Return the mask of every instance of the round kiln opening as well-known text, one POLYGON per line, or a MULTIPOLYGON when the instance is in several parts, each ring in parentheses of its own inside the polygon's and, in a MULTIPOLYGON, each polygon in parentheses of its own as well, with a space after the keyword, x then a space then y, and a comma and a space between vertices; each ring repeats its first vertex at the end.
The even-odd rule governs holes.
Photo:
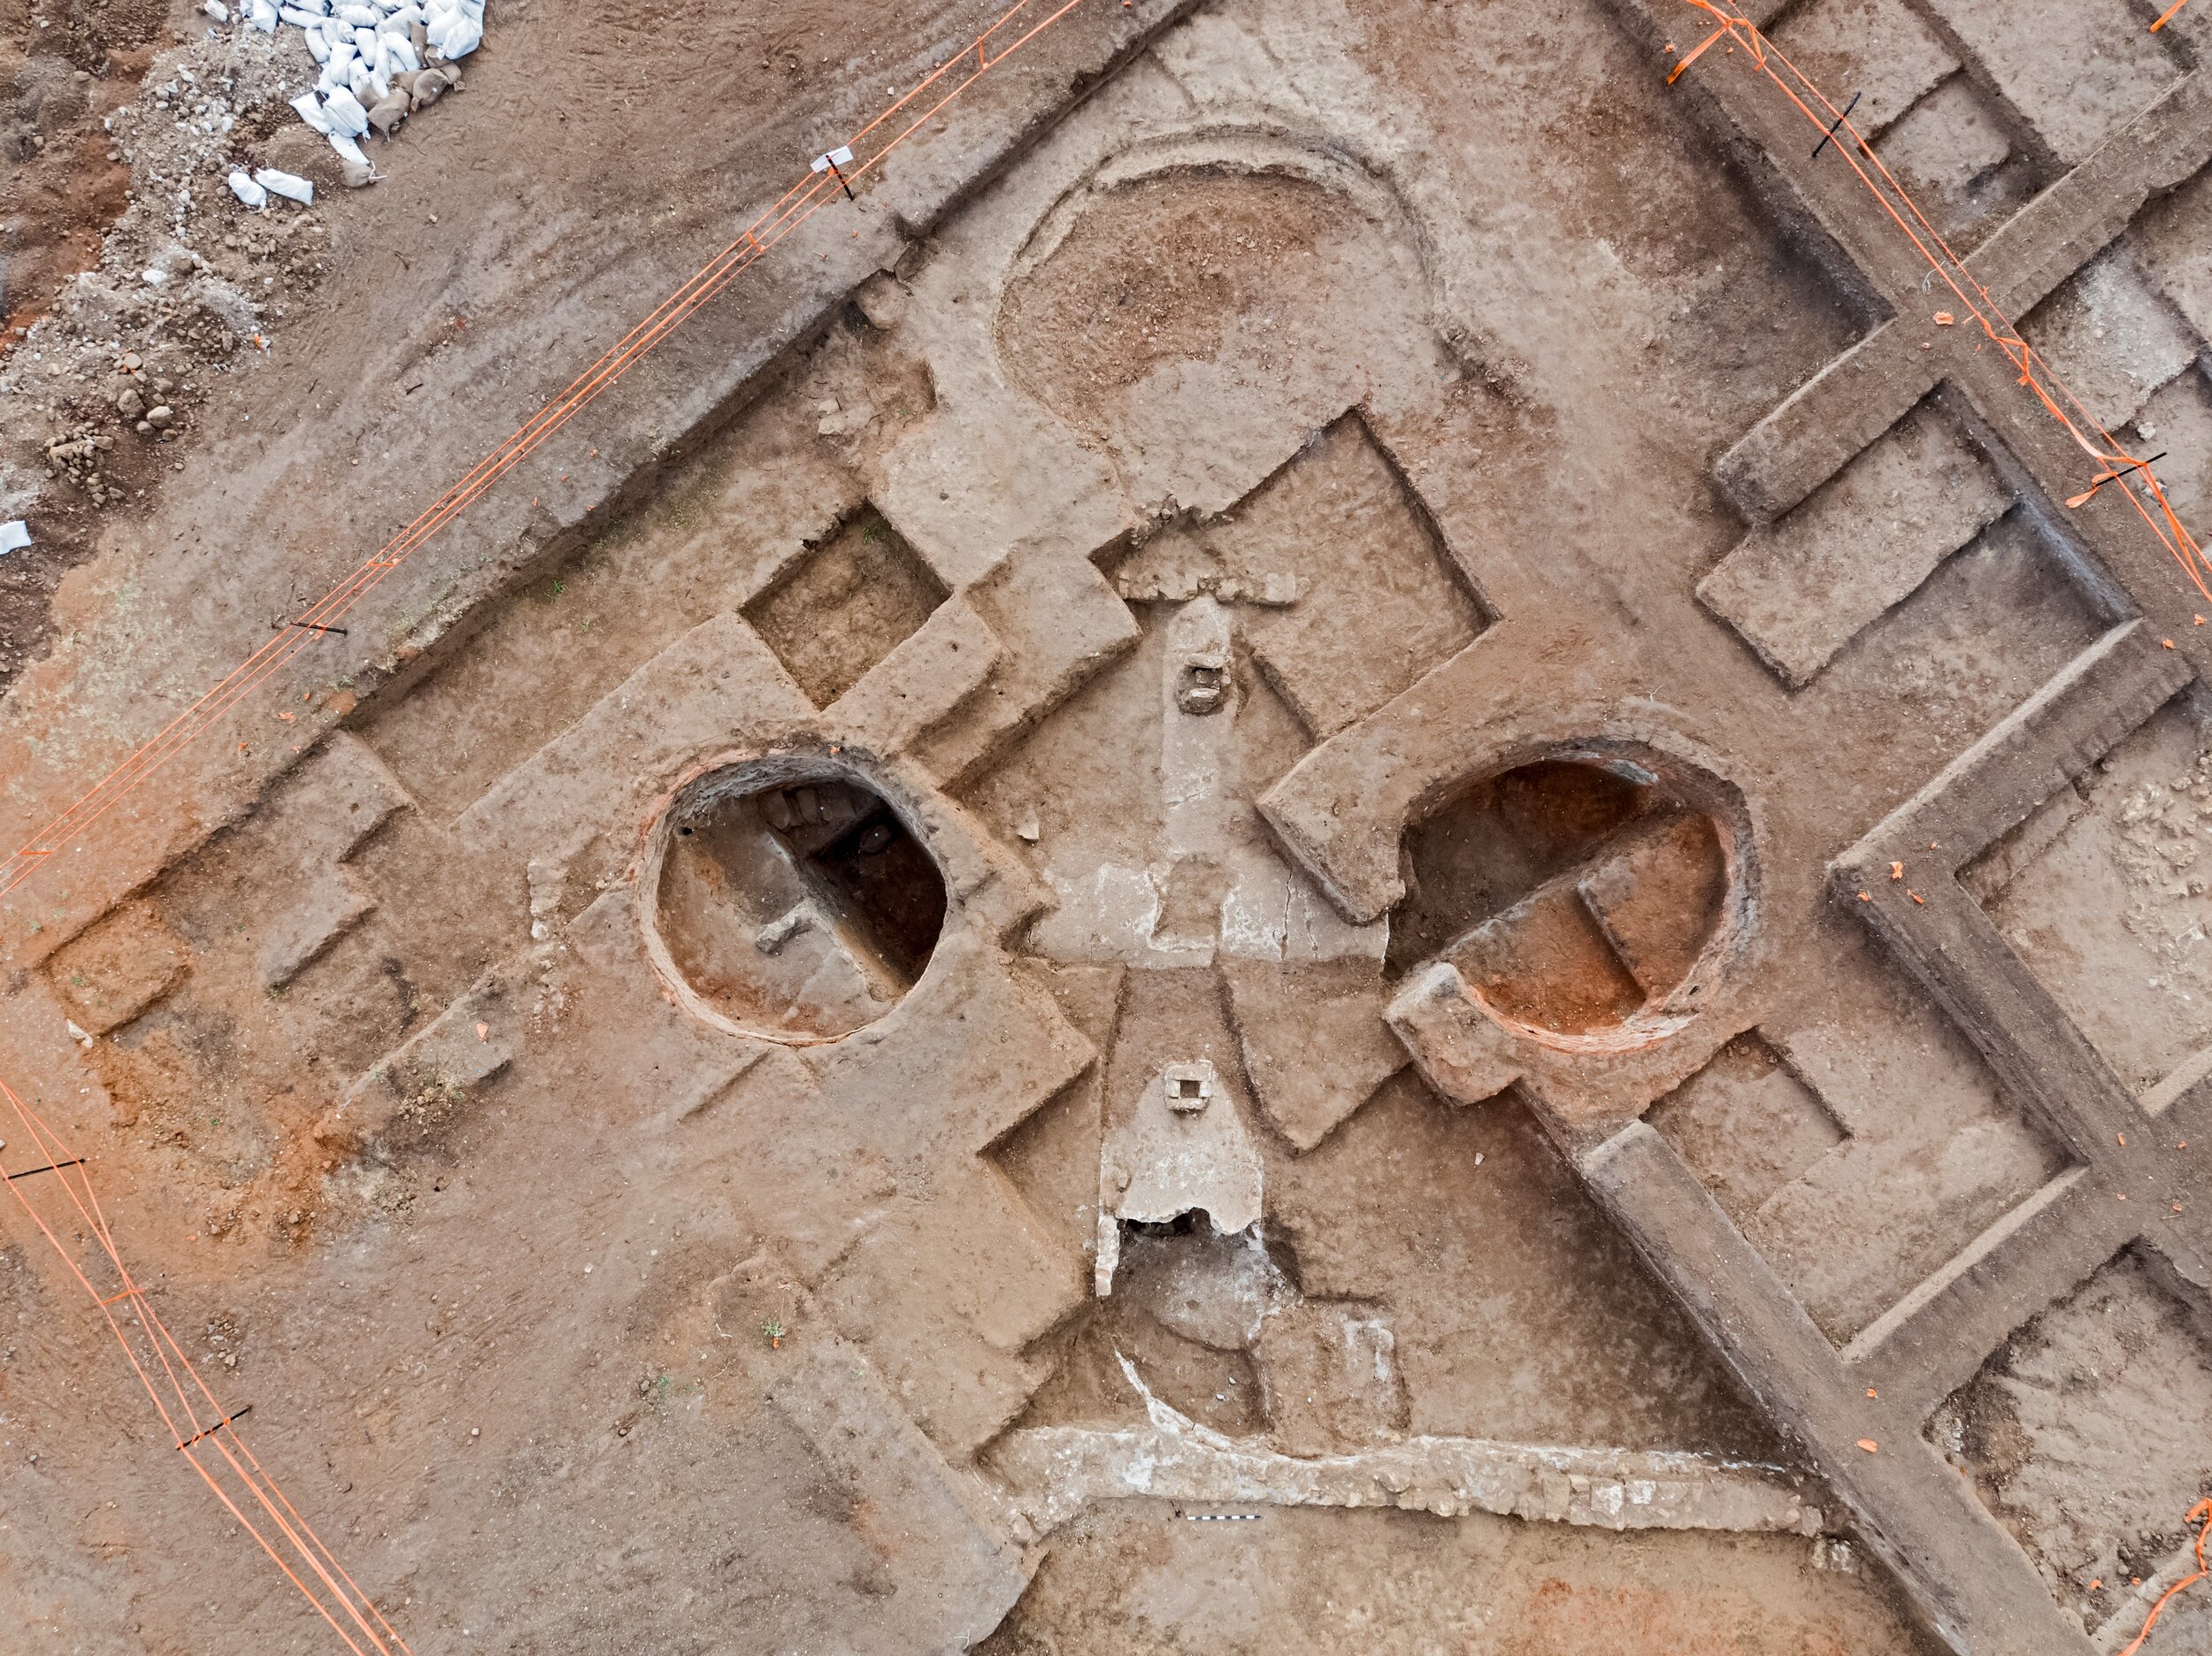
POLYGON ((1517 765, 1467 786, 1409 831, 1402 852, 1408 894, 1393 916, 1387 962, 1395 974, 1439 957, 1452 962, 1474 993, 1501 1019, 1542 1037, 1589 1038, 1679 1021, 1711 986, 1716 939, 1734 931, 1743 859, 1732 790, 1693 767, 1641 751, 1565 754, 1517 765))
POLYGON ((946 887, 934 859, 897 810, 868 784, 851 773, 811 763, 795 775, 787 762, 775 768, 739 764, 699 777, 679 794, 657 826, 647 867, 649 939, 656 962, 695 1012, 738 1032, 801 1044, 835 1039, 874 1022, 895 1006, 923 973, 937 943, 946 911, 946 887))

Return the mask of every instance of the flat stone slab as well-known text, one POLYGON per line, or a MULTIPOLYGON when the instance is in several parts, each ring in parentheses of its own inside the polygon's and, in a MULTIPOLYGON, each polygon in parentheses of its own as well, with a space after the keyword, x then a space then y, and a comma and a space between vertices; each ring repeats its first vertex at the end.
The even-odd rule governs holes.
POLYGON ((1923 408, 1869 448, 1799 509, 1770 528, 1755 529, 1697 586, 1698 597, 1731 624, 1785 681, 1795 688, 1809 683, 1854 637, 1918 587, 1939 564, 2002 513, 2011 502, 1993 472, 1936 411, 1923 408))

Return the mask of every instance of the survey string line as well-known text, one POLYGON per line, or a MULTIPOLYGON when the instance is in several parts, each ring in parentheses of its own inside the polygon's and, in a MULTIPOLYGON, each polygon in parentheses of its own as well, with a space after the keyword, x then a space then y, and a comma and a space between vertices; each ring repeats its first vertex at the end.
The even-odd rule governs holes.
MULTIPOLYGON (((53 1160, 73 1159, 83 1188, 66 1172, 57 1174, 86 1230, 125 1285, 125 1293, 104 1297, 23 1187, 9 1180, 9 1188, 67 1269, 95 1302, 175 1445, 220 1502, 357 1656, 389 1656, 392 1647, 365 1622, 363 1606, 383 1623, 381 1613, 363 1595, 257 1460, 235 1425, 235 1410, 227 1414, 127 1270, 83 1163, 36 1111, 1 1079, 0 1089, 38 1151, 53 1160), (332 1610, 196 1451, 202 1441, 215 1449, 308 1571, 371 1642, 366 1650, 336 1620, 332 1610), (176 1401, 173 1411, 113 1308, 126 1296, 138 1300, 137 1323, 176 1401), (196 1388, 211 1409, 214 1424, 204 1428, 192 1394, 196 1388), (192 1428, 189 1436, 176 1422, 180 1413, 192 1428)), ((403 1639, 397 1648, 410 1656, 403 1639)))
MULTIPOLYGON (((2035 352, 1983 284, 1934 227, 1863 135, 1849 123, 1850 106, 1839 111, 1820 89, 1745 16, 1712 0, 1686 0, 1721 25, 1678 60, 1666 79, 1670 85, 1723 37, 1740 42, 1747 58, 1816 127, 1832 136, 1839 128, 1849 134, 1853 144, 1835 147, 1876 201, 2018 372, 2018 384, 2030 390, 2077 445, 2103 467, 2086 489, 2065 501, 2069 510, 2083 507, 2106 482, 2117 482, 2132 509, 2169 552, 2200 594, 2212 601, 2204 576, 2208 563, 2203 548, 2182 523, 2155 475, 2153 463, 2164 456, 2133 456, 2035 352), (1776 61, 1790 73, 1803 95, 1775 71, 1776 61), (1878 185, 1860 161, 1861 155, 1880 178, 1878 185), (2157 506, 2157 519, 2144 503, 2145 494, 2157 506), (2131 478, 2140 478, 2144 494, 2128 486, 2131 478), (2062 400, 2081 417, 2078 423, 2062 400), (1814 104, 1831 119, 1824 122, 1814 104)), ((2203 1550, 2212 1530, 2212 1499, 2193 1506, 2185 1522, 2199 1527, 2193 1545, 2197 1569, 2170 1585, 2152 1607, 2142 1628, 2119 1656, 2136 1656, 2172 1598, 2208 1575, 2203 1550)), ((2186 1, 2180 0, 2150 27, 2162 27, 2186 1)))
POLYGON ((1853 146, 1838 145, 1838 150, 1881 208, 2017 370, 2021 380, 2077 445, 2099 464, 2139 465, 2158 518, 2134 490, 2123 490, 2132 509, 2201 595, 2212 602, 2204 551, 2181 523, 2149 465, 2127 452, 2023 339, 1988 291, 1935 229, 1872 148, 1870 140, 1747 17, 1712 0, 1685 0, 1721 25, 1677 63, 1668 77, 1670 85, 1720 39, 1740 42, 1747 57, 1818 130, 1828 130, 1832 122, 1851 136, 1853 146), (2062 397, 2101 441, 2093 441, 2058 400, 2062 397), (1773 68, 1779 62, 1803 89, 1803 96, 1773 68), (1878 185, 1859 159, 1862 154, 1883 180, 1878 185))
MULTIPOLYGON (((331 627, 484 492, 537 449, 733 280, 841 194, 840 185, 810 171, 765 208, 729 244, 686 280, 562 393, 554 397, 300 617, 311 626, 331 627)), ((134 793, 314 640, 296 628, 264 645, 0 863, 0 895, 12 891, 34 876, 57 853, 88 835, 121 800, 134 793)), ((1000 66, 1088 0, 1069 0, 1045 12, 1041 0, 1018 0, 976 38, 980 66, 962 75, 910 121, 837 178, 854 181, 870 173, 986 74, 1000 66), (1027 26, 992 53, 993 42, 1025 22, 1027 26)), ((968 60, 956 52, 860 128, 847 147, 866 146, 872 135, 923 101, 968 60)))

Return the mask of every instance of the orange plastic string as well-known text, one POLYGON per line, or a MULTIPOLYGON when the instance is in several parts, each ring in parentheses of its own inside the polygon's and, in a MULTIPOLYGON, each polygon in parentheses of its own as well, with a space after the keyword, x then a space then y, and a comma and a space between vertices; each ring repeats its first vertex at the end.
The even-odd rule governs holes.
POLYGON ((1048 0, 1018 0, 979 35, 852 134, 845 147, 867 151, 839 178, 827 172, 805 174, 588 369, 298 618, 303 625, 289 626, 252 654, 0 863, 0 896, 22 885, 52 855, 77 841, 268 679, 338 624, 393 571, 667 339, 677 327, 822 209, 842 201, 845 188, 864 179, 986 74, 995 71, 1087 0, 1067 0, 1048 11, 1048 0))
POLYGON ((173 1442, 241 1530, 250 1536, 356 1656, 412 1656, 408 1646, 357 1585, 246 1446, 233 1414, 221 1406, 129 1273, 82 1163, 32 1107, 0 1080, 0 1091, 36 1154, 48 1162, 85 1233, 90 1234, 124 1291, 104 1296, 19 1180, 6 1180, 7 1188, 103 1315, 173 1442), (151 1351, 144 1355, 112 1307, 127 1298, 136 1303, 131 1320, 151 1351), (211 1451, 222 1460, 219 1469, 200 1458, 211 1451), (235 1490, 219 1474, 226 1468, 235 1490))
POLYGON ((2186 1589, 2212 1573, 2206 1565, 2205 1548, 2208 1534, 2212 1534, 2212 1499, 2199 1501, 2186 1514, 2186 1522, 2200 1525, 2194 1541, 2195 1571, 2175 1583, 2154 1603, 2142 1629, 2132 1641, 2119 1652, 2117 1656, 2133 1656, 2141 1648, 2169 1602, 2186 1589))
MULTIPOLYGON (((2121 492, 2202 597, 2212 602, 2212 586, 2206 583, 2212 564, 2176 514, 2149 464, 2126 450, 2033 351, 1983 285, 1942 237, 1874 150, 1869 139, 1744 15, 1713 0, 1685 0, 1716 20, 1720 30, 1743 43, 1751 60, 1816 129, 1847 134, 1852 142, 1836 149, 1888 217, 1983 329, 1985 337, 2019 370, 2019 382, 2099 467, 2141 473, 2143 490, 2124 487, 2121 492)), ((2079 500, 2096 492, 2093 485, 2079 500)))

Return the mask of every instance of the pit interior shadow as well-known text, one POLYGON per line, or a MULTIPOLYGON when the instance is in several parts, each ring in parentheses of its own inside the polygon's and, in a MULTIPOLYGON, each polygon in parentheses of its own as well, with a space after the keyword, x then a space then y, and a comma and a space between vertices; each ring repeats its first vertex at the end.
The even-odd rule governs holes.
POLYGON ((1618 1024, 1680 986, 1717 926, 1727 892, 1726 859, 1710 816, 1640 767, 1554 759, 1521 765, 1473 784, 1408 832, 1403 855, 1408 895, 1393 916, 1386 966, 1394 979, 1430 960, 1449 959, 1483 998, 1509 1018, 1569 1034, 1618 1024))
POLYGON ((818 778, 736 795, 711 791, 676 819, 657 899, 661 930, 679 972, 711 1005, 742 1025, 818 1039, 843 1036, 883 1015, 919 979, 932 956, 945 918, 947 900, 942 877, 928 851, 884 799, 856 781, 818 778))

